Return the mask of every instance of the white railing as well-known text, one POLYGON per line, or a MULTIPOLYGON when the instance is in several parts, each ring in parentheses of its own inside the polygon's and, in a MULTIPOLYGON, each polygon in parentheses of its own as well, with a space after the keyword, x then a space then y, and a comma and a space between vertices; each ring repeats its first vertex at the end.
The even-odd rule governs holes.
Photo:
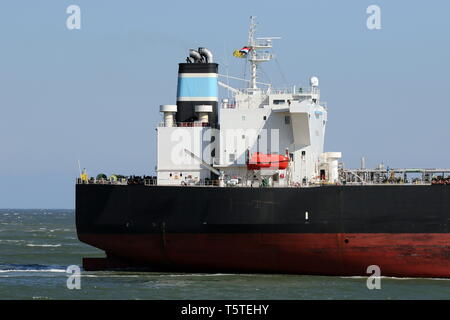
MULTIPOLYGON (((216 128, 217 126, 213 124, 205 122, 174 122, 172 126, 173 127, 205 127, 216 128)), ((166 127, 164 121, 163 121, 158 124, 158 127, 166 127)))
POLYGON ((92 177, 86 180, 79 178, 76 179, 76 184, 100 185, 157 185, 157 178, 148 176, 143 177, 139 176, 129 176, 131 177, 115 178, 111 177, 104 179, 96 179, 92 177))
POLYGON ((292 86, 291 87, 279 88, 270 88, 269 94, 286 94, 301 95, 320 94, 320 89, 313 87, 292 86))
POLYGON ((274 58, 274 56, 272 53, 268 52, 254 52, 250 57, 249 61, 268 61, 274 58))
POLYGON ((88 184, 107 185, 127 185, 127 178, 114 180, 108 179, 99 179, 89 178, 88 180, 84 180, 80 178, 77 178, 76 180, 76 184, 88 184))
POLYGON ((263 48, 271 48, 272 46, 272 41, 267 39, 256 39, 254 42, 254 47, 263 48))

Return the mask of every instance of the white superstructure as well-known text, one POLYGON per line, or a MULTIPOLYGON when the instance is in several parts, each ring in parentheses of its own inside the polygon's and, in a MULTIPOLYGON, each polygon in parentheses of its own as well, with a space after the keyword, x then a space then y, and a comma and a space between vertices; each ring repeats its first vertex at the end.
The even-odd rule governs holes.
MULTIPOLYGON (((324 153, 324 139, 327 120, 327 109, 325 104, 320 101, 319 81, 317 77, 310 77, 310 87, 293 87, 281 90, 273 89, 270 85, 259 88, 257 78, 259 64, 272 60, 273 54, 269 51, 275 38, 255 38, 255 23, 252 17, 251 22, 246 58, 250 64, 251 76, 248 88, 240 89, 233 88, 208 74, 208 76, 230 92, 230 99, 222 99, 218 106, 218 121, 211 124, 209 115, 213 113, 213 106, 204 103, 195 106, 195 120, 179 123, 175 121, 177 105, 164 105, 160 107, 164 120, 157 129, 158 148, 157 175, 159 185, 190 185, 207 184, 217 181, 216 186, 258 186, 262 184, 268 186, 305 186, 321 183, 335 183, 339 182, 338 169, 338 161, 342 155, 338 152, 324 153), (289 159, 288 167, 284 168, 272 165, 266 168, 249 169, 248 163, 256 152, 268 155, 279 155, 289 159)), ((191 54, 196 60, 187 61, 193 63, 202 63, 196 56, 191 54)))

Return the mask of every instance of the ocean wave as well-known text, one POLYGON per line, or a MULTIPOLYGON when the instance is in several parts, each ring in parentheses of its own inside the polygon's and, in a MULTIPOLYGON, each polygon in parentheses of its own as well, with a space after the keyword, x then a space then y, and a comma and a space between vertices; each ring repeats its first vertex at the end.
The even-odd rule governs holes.
POLYGON ((59 247, 62 245, 60 244, 53 244, 55 245, 51 244, 26 244, 26 246, 33 247, 59 247))
POLYGON ((25 240, 19 240, 5 239, 0 239, 0 243, 3 242, 25 242, 25 240))
POLYGON ((58 265, 51 265, 29 264, 0 264, 0 273, 24 272, 66 272, 66 266, 58 265))
POLYGON ((21 269, 3 269, 5 270, 0 270, 0 273, 13 273, 21 272, 19 273, 26 272, 57 272, 59 273, 66 272, 66 269, 21 269))
POLYGON ((138 278, 142 276, 143 275, 115 275, 109 274, 103 275, 85 274, 81 274, 82 277, 93 278, 138 278))

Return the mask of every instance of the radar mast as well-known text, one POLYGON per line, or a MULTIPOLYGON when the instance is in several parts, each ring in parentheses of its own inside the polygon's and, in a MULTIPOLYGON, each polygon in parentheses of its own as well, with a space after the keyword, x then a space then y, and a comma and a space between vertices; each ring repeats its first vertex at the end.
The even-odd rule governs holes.
POLYGON ((256 28, 256 17, 251 15, 250 20, 250 24, 248 36, 248 46, 250 49, 248 60, 249 60, 251 67, 251 76, 250 89, 257 90, 257 74, 258 64, 262 62, 267 62, 273 59, 274 57, 273 53, 272 53, 267 50, 272 48, 272 40, 282 39, 279 37, 263 37, 255 38, 256 28))

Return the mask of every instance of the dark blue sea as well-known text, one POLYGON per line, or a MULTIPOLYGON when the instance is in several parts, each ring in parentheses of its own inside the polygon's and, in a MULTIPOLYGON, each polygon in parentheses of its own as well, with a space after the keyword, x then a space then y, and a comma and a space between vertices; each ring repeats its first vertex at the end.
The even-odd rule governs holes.
POLYGON ((236 300, 249 299, 450 299, 450 279, 381 278, 381 289, 369 290, 366 285, 367 277, 333 277, 257 274, 197 274, 189 273, 85 272, 81 269, 80 289, 68 289, 67 281, 70 274, 66 272, 68 266, 73 265, 81 266, 81 257, 104 257, 102 252, 78 241, 75 228, 75 216, 73 210, 39 210, 1 209, 0 214, 0 299, 232 299, 236 300))

